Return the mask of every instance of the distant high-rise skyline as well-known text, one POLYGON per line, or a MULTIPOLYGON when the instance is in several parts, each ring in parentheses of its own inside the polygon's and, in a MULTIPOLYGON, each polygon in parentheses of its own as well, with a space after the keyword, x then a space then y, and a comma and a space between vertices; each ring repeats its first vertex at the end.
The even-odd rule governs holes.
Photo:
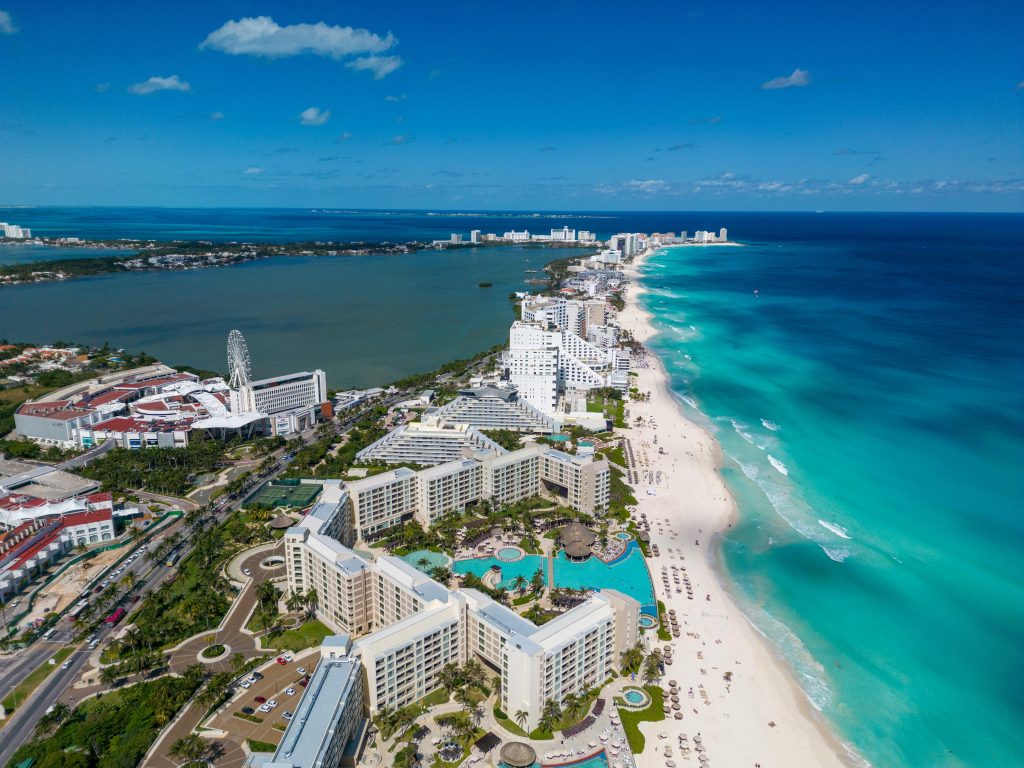
POLYGON ((713 5, 562 2, 506 5, 471 3, 270 2, 244 9, 236 3, 103 5, 63 4, 60 11, 28 0, 0 0, 0 100, 4 174, 0 204, 89 204, 500 208, 649 209, 1020 210, 1024 207, 1024 55, 1024 10, 1010 0, 995 0, 969 10, 948 1, 915 8, 878 2, 826 8, 802 3, 713 5))

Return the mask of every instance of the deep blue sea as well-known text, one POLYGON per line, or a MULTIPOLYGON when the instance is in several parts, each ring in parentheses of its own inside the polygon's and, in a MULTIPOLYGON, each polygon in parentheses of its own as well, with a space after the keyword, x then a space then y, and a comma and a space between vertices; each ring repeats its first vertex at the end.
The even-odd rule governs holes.
MULTIPOLYGON (((740 521, 721 542, 718 565, 749 616, 793 667, 812 701, 864 757, 877 766, 1024 766, 1024 223, 1023 215, 650 212, 636 213, 252 210, 109 208, 0 208, 0 220, 30 226, 38 235, 228 240, 413 240, 515 228, 541 232, 565 225, 598 233, 726 228, 745 247, 679 248, 655 256, 646 267, 647 303, 661 332, 651 345, 663 357, 685 410, 714 431, 727 457, 724 473, 740 507, 740 521)), ((119 275, 0 289, 0 336, 42 342, 62 338, 144 349, 167 361, 223 369, 224 341, 231 327, 245 332, 258 376, 323 366, 332 388, 378 384, 502 342, 513 314, 506 295, 560 251, 505 247, 387 257, 270 259, 222 269, 119 275)))
POLYGON ((656 254, 645 268, 646 304, 661 332, 651 346, 663 358, 686 411, 714 431, 726 455, 724 474, 739 503, 740 521, 720 543, 719 564, 749 616, 794 667, 807 694, 865 759, 877 766, 1024 766, 1024 267, 1024 216, 776 215, 771 230, 734 227, 733 236, 747 247, 675 248, 656 254))

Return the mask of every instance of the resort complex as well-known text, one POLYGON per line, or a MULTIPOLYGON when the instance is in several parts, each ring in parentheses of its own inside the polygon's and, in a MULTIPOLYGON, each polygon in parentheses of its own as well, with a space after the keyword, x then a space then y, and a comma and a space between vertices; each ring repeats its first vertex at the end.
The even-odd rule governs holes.
POLYGON ((194 373, 180 372, 163 365, 153 365, 74 383, 50 394, 46 400, 31 400, 20 406, 15 414, 16 434, 44 445, 88 448, 108 440, 128 449, 155 447, 164 448, 184 447, 196 429, 220 438, 294 434, 314 426, 322 417, 331 415, 325 374, 321 369, 253 381, 246 343, 238 331, 231 332, 228 344, 228 366, 231 372, 230 382, 218 377, 202 379, 194 373))

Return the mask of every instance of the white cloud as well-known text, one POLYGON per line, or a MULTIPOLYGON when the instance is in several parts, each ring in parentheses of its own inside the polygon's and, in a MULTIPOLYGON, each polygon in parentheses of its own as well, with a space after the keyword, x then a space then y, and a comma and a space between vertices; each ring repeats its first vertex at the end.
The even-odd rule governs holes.
POLYGON ((13 23, 12 17, 9 12, 0 10, 0 34, 14 34, 17 30, 13 23))
POLYGON ((128 91, 133 94, 140 95, 145 95, 160 91, 166 90, 183 92, 189 91, 191 86, 188 82, 180 80, 179 75, 175 75, 168 77, 164 77, 154 76, 143 82, 134 84, 128 87, 128 91))
POLYGON ((241 54, 274 58, 291 56, 308 53, 338 59, 351 55, 383 52, 397 44, 397 40, 390 32, 383 37, 367 30, 344 26, 328 25, 323 22, 312 24, 304 23, 280 26, 269 16, 243 18, 237 21, 229 21, 213 32, 200 44, 200 48, 208 48, 236 55, 241 54))
POLYGON ((651 193, 664 190, 669 185, 664 180, 656 179, 648 179, 646 180, 632 180, 624 181, 622 184, 627 190, 644 193, 651 193))
POLYGON ((412 141, 412 137, 405 135, 395 135, 390 141, 391 144, 396 145, 401 145, 412 141))
POLYGON ((358 71, 369 71, 373 73, 374 79, 382 79, 402 66, 403 60, 398 56, 364 56, 347 63, 346 67, 358 71))
POLYGON ((211 113, 209 117, 210 121, 219 121, 224 119, 225 117, 224 113, 220 111, 216 111, 211 113))
POLYGON ((316 107, 310 107, 300 113, 299 117, 301 124, 309 126, 317 126, 325 124, 330 119, 331 113, 329 110, 322 111, 316 107))
POLYGON ((336 141, 339 143, 350 140, 354 134, 348 131, 344 131, 337 137, 336 141))
POLYGON ((809 85, 811 82, 810 76, 807 70, 796 68, 791 75, 776 77, 764 83, 760 87, 763 89, 782 89, 792 87, 801 87, 809 85))
POLYGON ((855 185, 860 185, 865 183, 870 177, 868 173, 863 173, 849 180, 848 184, 855 185))
POLYGON ((384 97, 384 100, 389 102, 396 103, 406 100, 406 94, 402 94, 398 95, 389 95, 384 97))
POLYGON ((264 168, 257 166, 249 166, 244 172, 245 175, 259 175, 264 173, 264 168))
POLYGON ((1024 80, 1022 80, 1016 85, 1016 89, 1020 90, 1024 88, 1024 80))

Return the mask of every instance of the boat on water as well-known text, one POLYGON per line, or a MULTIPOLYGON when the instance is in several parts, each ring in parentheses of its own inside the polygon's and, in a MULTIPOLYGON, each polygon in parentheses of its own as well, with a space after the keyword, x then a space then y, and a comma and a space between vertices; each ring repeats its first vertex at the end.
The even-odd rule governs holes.
POLYGON ((759 289, 754 288, 756 289, 753 290, 753 294, 755 298, 758 298, 759 296, 759 289))

